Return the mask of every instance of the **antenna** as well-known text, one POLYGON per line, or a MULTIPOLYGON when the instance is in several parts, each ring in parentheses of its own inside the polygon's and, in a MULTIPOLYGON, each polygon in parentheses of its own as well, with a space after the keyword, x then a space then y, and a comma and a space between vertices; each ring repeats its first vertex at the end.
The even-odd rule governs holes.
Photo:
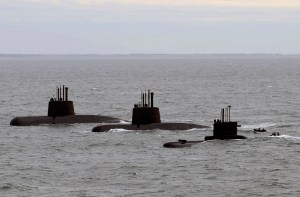
POLYGON ((228 109, 228 120, 230 123, 230 110, 231 106, 229 104, 228 109))
POLYGON ((65 100, 68 101, 68 87, 65 87, 65 93, 66 95, 65 100))
POLYGON ((57 101, 59 100, 59 90, 58 86, 56 86, 57 92, 56 91, 57 101))
POLYGON ((65 99, 65 86, 63 84, 63 102, 65 99))
POLYGON ((148 90, 148 106, 149 108, 151 104, 150 97, 150 90, 148 90))
POLYGON ((154 99, 153 101, 154 94, 155 93, 151 92, 151 105, 152 109, 154 105, 154 99))

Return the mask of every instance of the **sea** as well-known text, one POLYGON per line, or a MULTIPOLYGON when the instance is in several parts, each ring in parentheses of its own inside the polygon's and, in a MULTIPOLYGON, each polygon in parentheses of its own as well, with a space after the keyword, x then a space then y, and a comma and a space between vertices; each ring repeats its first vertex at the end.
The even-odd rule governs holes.
POLYGON ((28 197, 99 197, 129 197, 168 196, 172 197, 203 196, 237 197, 244 196, 300 196, 300 55, 233 54, 215 55, 158 55, 131 54, 133 55, 0 55, 0 197, 28 197), (154 106, 159 107, 162 122, 186 122, 209 126, 209 129, 193 129, 185 131, 152 130, 144 131, 132 131, 116 129, 103 133, 94 133, 90 131, 98 124, 73 124, 30 126, 10 126, 10 121, 16 116, 30 116, 47 115, 48 102, 56 93, 56 87, 64 85, 69 87, 69 99, 73 101, 76 114, 97 114, 116 117, 130 122, 134 104, 140 102, 141 91, 150 90, 154 92, 154 106), (200 143, 189 148, 176 149, 164 148, 162 144, 180 139, 191 140, 203 140, 205 136, 212 135, 213 120, 220 118, 221 109, 231 105, 231 120, 239 122, 238 134, 248 137, 244 140, 216 140, 200 143), (265 128, 268 132, 260 133, 252 132, 257 128, 265 128), (280 136, 270 136, 272 132, 280 132, 280 136))

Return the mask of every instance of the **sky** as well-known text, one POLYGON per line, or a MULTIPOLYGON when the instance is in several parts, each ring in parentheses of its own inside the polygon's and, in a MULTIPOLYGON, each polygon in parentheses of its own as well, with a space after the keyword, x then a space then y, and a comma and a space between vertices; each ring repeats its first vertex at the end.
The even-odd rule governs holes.
POLYGON ((245 53, 249 54, 258 53, 300 54, 300 0, 158 0, 0 0, 0 54, 137 54, 226 54, 245 53))

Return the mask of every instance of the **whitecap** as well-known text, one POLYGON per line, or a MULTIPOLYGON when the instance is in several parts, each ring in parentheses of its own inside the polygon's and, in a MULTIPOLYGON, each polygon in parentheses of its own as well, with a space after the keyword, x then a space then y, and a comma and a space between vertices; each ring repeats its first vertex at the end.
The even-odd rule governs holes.
POLYGON ((196 131, 200 130, 203 131, 211 129, 211 127, 207 128, 193 128, 186 130, 189 131, 196 131))
POLYGON ((131 123, 131 122, 123 120, 119 120, 121 121, 119 123, 123 124, 127 124, 131 123))
POLYGON ((117 133, 122 132, 129 131, 131 130, 128 130, 120 128, 116 128, 114 129, 110 129, 109 132, 117 133))
MULTIPOLYGON (((284 138, 288 140, 296 141, 300 141, 300 137, 293 136, 287 135, 279 135, 281 136, 277 136, 275 137, 284 138)), ((276 136, 272 136, 270 137, 274 137, 276 136)))

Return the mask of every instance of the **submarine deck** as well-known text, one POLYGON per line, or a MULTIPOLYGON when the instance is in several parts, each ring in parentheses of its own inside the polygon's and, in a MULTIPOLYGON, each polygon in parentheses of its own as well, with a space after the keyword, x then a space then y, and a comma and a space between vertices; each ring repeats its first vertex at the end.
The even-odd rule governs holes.
POLYGON ((10 125, 17 126, 31 126, 45 124, 64 124, 85 123, 119 123, 121 120, 117 118, 107 116, 93 115, 69 115, 65 116, 58 116, 54 117, 48 116, 36 116, 16 117, 10 121, 10 125))
POLYGON ((135 130, 152 130, 156 129, 165 130, 187 130, 195 128, 209 128, 209 127, 201 125, 186 123, 153 123, 151 124, 134 125, 130 124, 109 124, 99 125, 93 128, 92 131, 93 132, 107 132, 111 129, 116 129, 135 130))
POLYGON ((204 142, 204 140, 196 141, 179 140, 178 140, 178 142, 168 142, 163 145, 163 147, 168 148, 181 148, 190 147, 195 144, 204 142))
POLYGON ((163 147, 168 148, 181 148, 190 147, 195 144, 205 142, 203 141, 214 140, 224 140, 241 139, 247 139, 247 137, 239 135, 235 135, 237 136, 225 137, 220 137, 210 136, 206 136, 204 140, 196 141, 179 140, 176 142, 168 142, 163 145, 163 147))

